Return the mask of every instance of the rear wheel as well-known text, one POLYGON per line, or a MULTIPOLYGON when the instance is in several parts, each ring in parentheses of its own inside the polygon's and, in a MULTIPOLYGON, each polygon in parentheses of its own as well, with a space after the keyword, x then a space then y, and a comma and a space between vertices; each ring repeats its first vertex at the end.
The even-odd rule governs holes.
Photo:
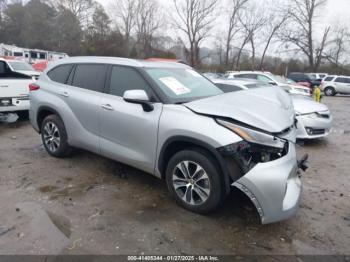
POLYGON ((332 87, 326 87, 324 91, 325 95, 328 96, 335 96, 336 93, 334 88, 332 87))
POLYGON ((191 149, 178 152, 169 161, 166 172, 166 180, 169 191, 179 205, 190 211, 204 214, 212 211, 221 205, 225 196, 222 178, 214 159, 206 151, 199 149, 191 149))
POLYGON ((41 127, 41 134, 43 143, 46 150, 49 154, 55 157, 64 157, 68 155, 71 151, 71 147, 69 146, 66 132, 64 124, 60 117, 56 115, 48 115, 44 120, 41 127))

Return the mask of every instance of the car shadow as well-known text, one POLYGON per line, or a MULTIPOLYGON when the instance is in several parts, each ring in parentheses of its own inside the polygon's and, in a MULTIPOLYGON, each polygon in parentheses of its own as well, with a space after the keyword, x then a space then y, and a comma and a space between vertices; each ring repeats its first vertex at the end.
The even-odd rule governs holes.
MULTIPOLYGON (((107 176, 107 178, 103 181, 113 184, 121 184, 126 181, 128 185, 134 188, 135 192, 139 190, 142 192, 145 187, 152 189, 152 192, 157 192, 164 198, 160 201, 166 202, 158 206, 166 206, 166 210, 170 206, 179 210, 174 213, 185 211, 180 206, 176 205, 174 200, 172 199, 167 190, 167 186, 165 181, 149 174, 132 167, 94 154, 80 149, 74 149, 68 160, 71 161, 79 161, 80 163, 84 161, 95 162, 98 167, 100 175, 107 176)), ((231 191, 221 206, 216 210, 204 216, 217 220, 225 220, 238 219, 249 225, 260 225, 260 217, 254 205, 248 197, 241 191, 235 187, 231 187, 231 191)), ((145 198, 153 198, 154 196, 150 194, 145 198)), ((145 194, 149 194, 146 191, 145 194)))

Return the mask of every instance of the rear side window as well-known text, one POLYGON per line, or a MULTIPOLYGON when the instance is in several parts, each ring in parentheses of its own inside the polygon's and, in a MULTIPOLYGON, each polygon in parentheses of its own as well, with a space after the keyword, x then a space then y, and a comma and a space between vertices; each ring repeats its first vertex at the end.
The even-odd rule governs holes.
POLYGON ((23 74, 12 71, 7 63, 3 61, 0 61, 0 79, 31 79, 31 77, 23 74))
POLYGON ((335 81, 335 82, 342 83, 350 83, 350 79, 342 77, 338 77, 335 81))
POLYGON ((153 99, 154 97, 153 93, 149 85, 138 72, 134 69, 129 67, 117 66, 113 66, 112 70, 111 75, 110 87, 109 94, 116 96, 123 97, 125 91, 132 90, 144 90, 148 95, 150 99, 153 99))
POLYGON ((76 87, 98 92, 103 92, 104 88, 106 71, 107 70, 107 66, 102 64, 78 64, 76 67, 75 71, 72 85, 76 87))
POLYGON ((326 77, 324 81, 333 81, 334 77, 326 77))
POLYGON ((64 84, 66 84, 67 80, 73 66, 74 65, 68 64, 66 65, 61 65, 56 67, 48 72, 48 76, 52 81, 64 84))

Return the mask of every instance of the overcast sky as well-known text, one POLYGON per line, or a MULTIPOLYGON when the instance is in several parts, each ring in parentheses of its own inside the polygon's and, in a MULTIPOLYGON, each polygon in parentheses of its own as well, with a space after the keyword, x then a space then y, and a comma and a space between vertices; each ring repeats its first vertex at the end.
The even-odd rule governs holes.
MULTIPOLYGON (((349 20, 350 12, 350 0, 328 0, 328 4, 323 9, 320 13, 318 20, 319 25, 314 26, 320 30, 320 36, 322 33, 323 29, 326 25, 330 25, 333 27, 338 24, 346 24, 350 29, 350 18, 349 20)), ((162 6, 166 7, 166 12, 172 12, 173 6, 172 0, 158 0, 162 6)), ((105 6, 108 11, 108 9, 113 1, 120 1, 118 0, 96 0, 105 6)), ((213 47, 213 38, 210 42, 209 38, 202 46, 213 47)), ((217 24, 225 23, 224 22, 223 18, 218 18, 217 24)), ((265 0, 253 0, 261 3, 265 0)), ((174 35, 174 31, 171 31, 171 34, 174 35)), ((287 1, 289 0, 284 0, 287 1)), ((169 34, 169 29, 168 32, 169 34)), ((316 36, 317 38, 317 33, 316 36)), ((276 51, 278 50, 273 50, 276 51)))
MULTIPOLYGON (((338 19, 342 19, 342 22, 348 23, 350 26, 350 21, 349 17, 350 13, 350 0, 328 0, 328 5, 324 10, 325 22, 329 23, 333 22, 338 19)), ((158 0, 161 4, 171 8, 172 5, 172 0, 158 0)), ((96 0, 101 3, 106 7, 109 7, 108 3, 110 3, 114 1, 119 1, 117 0, 96 0)), ((261 0, 259 1, 263 1, 265 0, 261 0)))

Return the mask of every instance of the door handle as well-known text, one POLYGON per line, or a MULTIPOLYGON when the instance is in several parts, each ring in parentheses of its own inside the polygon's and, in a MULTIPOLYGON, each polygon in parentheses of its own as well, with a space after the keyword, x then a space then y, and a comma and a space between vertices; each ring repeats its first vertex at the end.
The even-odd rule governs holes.
POLYGON ((60 95, 64 97, 69 97, 69 94, 66 92, 61 92, 60 95))
POLYGON ((109 104, 105 104, 101 105, 102 108, 109 111, 113 111, 114 110, 112 106, 109 104))
POLYGON ((3 88, 8 88, 10 86, 6 85, 1 85, 0 87, 3 88))

